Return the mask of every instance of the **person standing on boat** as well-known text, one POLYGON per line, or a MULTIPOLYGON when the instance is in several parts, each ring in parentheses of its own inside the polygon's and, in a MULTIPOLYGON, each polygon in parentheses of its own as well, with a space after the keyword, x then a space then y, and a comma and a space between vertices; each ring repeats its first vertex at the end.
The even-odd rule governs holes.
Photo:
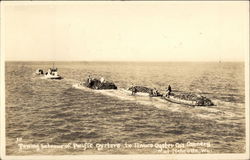
POLYGON ((171 87, 172 86, 168 85, 167 92, 167 97, 169 97, 172 91, 171 87))
POLYGON ((102 77, 101 76, 100 82, 103 83, 105 82, 105 79, 102 77))
POLYGON ((87 87, 90 87, 92 79, 90 75, 89 75, 87 79, 87 87))
POLYGON ((92 78, 91 77, 89 74, 87 81, 89 82, 87 83, 91 83, 92 78))
POLYGON ((133 83, 132 82, 131 87, 132 95, 135 95, 136 91, 136 89, 133 83))

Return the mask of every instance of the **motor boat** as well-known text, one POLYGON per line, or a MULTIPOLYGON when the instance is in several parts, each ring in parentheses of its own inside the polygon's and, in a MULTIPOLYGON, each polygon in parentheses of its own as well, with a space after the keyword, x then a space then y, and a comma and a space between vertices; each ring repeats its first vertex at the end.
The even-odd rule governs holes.
POLYGON ((54 68, 50 68, 48 71, 48 72, 45 73, 44 77, 47 79, 61 79, 63 78, 59 75, 58 74, 58 69, 53 67, 54 68))

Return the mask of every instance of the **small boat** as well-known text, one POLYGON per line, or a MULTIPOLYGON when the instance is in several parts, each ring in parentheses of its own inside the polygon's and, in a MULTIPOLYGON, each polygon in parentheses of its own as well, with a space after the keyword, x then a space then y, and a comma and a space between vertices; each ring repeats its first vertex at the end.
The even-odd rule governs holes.
POLYGON ((53 68, 48 69, 48 73, 47 71, 44 76, 46 80, 47 79, 61 79, 63 78, 59 75, 58 74, 58 69, 56 68, 54 68, 54 64, 53 63, 53 68))
POLYGON ((192 106, 197 106, 197 102, 192 100, 185 100, 172 97, 174 96, 171 96, 167 97, 161 97, 164 99, 170 102, 180 104, 192 106))
POLYGON ((116 91, 117 87, 113 82, 109 82, 105 80, 104 79, 103 77, 99 80, 95 78, 91 78, 89 77, 85 83, 82 83, 83 86, 83 84, 87 87, 93 89, 100 90, 111 89, 115 89, 116 91))
POLYGON ((171 95, 163 94, 159 92, 155 89, 150 88, 142 86, 132 86, 134 87, 130 87, 126 92, 130 92, 132 95, 146 96, 155 97, 159 97, 164 99, 172 103, 183 104, 183 105, 196 106, 212 106, 214 105, 212 101, 209 99, 203 96, 197 94, 191 93, 178 93, 180 94, 171 93, 171 95), (134 90, 134 95, 132 92, 132 90, 134 90))
POLYGON ((180 104, 192 106, 214 106, 214 104, 211 100, 206 97, 194 94, 187 93, 178 95, 173 94, 169 96, 163 96, 162 98, 170 102, 180 104))
POLYGON ((144 96, 146 95, 152 97, 158 97, 164 95, 160 93, 159 94, 158 89, 157 91, 154 87, 154 89, 142 86, 133 86, 131 87, 127 90, 131 92, 131 94, 136 95, 140 95, 144 96))

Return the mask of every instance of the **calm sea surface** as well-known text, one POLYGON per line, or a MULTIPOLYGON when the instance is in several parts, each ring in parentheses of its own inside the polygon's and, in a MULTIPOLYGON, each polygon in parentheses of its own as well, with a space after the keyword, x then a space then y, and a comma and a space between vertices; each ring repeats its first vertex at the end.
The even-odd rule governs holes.
POLYGON ((54 62, 59 70, 59 74, 65 78, 61 80, 47 80, 35 75, 34 71, 38 68, 46 70, 52 66, 52 62, 6 62, 6 71, 5 75, 6 91, 6 151, 8 155, 72 154, 124 154, 147 153, 168 153, 160 152, 153 148, 135 148, 131 149, 121 148, 105 149, 101 150, 93 149, 45 149, 41 150, 31 149, 20 150, 20 143, 37 145, 46 144, 55 145, 92 143, 93 144, 132 144, 136 143, 145 144, 165 143, 174 144, 187 144, 187 142, 199 142, 210 143, 209 153, 240 153, 245 152, 245 116, 244 63, 221 63, 161 62, 157 63, 143 62, 54 62), (163 92, 170 83, 174 92, 192 92, 203 95, 211 99, 217 105, 212 107, 192 107, 168 102, 158 98, 134 96, 122 93, 120 89, 127 89, 132 83, 158 89, 163 92), (89 75, 99 78, 103 76, 107 80, 115 83, 119 87, 119 91, 95 91, 88 89, 79 90, 71 86, 84 79, 89 75), (16 142, 16 138, 22 138, 21 142, 16 142))

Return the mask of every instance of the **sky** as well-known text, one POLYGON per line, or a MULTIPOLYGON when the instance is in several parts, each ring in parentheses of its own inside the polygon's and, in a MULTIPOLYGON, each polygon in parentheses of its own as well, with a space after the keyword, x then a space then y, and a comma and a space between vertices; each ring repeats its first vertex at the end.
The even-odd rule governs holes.
POLYGON ((183 2, 171 1, 143 2, 137 1, 131 2, 127 1, 103 2, 105 1, 93 2, 45 2, 3 2, 1 16, 4 33, 1 38, 2 46, 4 48, 5 60, 14 61, 244 61, 246 55, 248 55, 249 43, 249 28, 248 16, 249 6, 247 1, 228 1, 224 2, 208 1, 181 1, 183 2))

